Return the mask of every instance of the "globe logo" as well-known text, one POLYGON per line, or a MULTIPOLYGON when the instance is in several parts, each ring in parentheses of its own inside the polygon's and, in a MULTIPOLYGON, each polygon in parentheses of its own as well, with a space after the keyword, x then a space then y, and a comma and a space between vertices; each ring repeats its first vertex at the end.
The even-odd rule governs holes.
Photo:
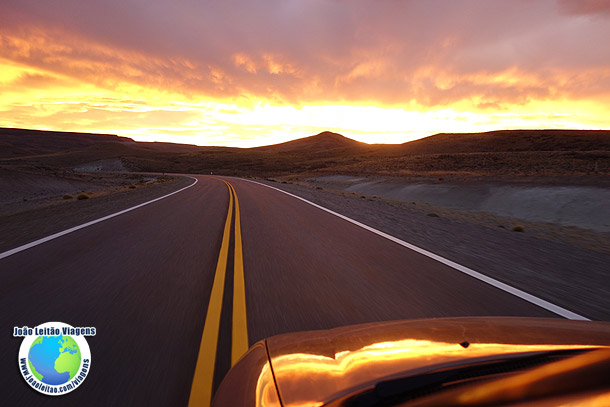
POLYGON ((13 328, 13 336, 23 338, 19 351, 18 358, 19 371, 28 385, 35 390, 41 393, 52 396, 58 396, 66 394, 76 389, 84 382, 88 375, 91 367, 91 352, 85 336, 96 336, 96 327, 76 327, 60 322, 48 322, 32 328, 26 326, 13 328))
POLYGON ((51 385, 58 385, 66 383, 74 378, 80 368, 81 360, 81 354, 80 349, 75 341, 71 336, 40 336, 34 341, 29 350, 28 357, 29 366, 33 375, 42 382, 51 385))

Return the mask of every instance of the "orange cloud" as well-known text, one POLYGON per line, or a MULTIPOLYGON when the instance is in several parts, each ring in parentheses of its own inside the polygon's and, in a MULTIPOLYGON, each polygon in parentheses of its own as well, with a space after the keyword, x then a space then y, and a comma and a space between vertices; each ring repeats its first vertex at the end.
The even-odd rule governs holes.
POLYGON ((610 101, 610 53, 605 45, 610 36, 606 2, 588 0, 443 1, 376 2, 373 6, 367 1, 264 2, 266 7, 236 0, 214 2, 143 3, 129 0, 106 4, 61 0, 43 4, 34 0, 6 0, 0 17, 0 110, 3 112, 2 126, 68 126, 72 122, 87 128, 136 132, 137 126, 144 126, 144 134, 176 134, 185 125, 189 134, 199 125, 202 132, 237 139, 249 131, 275 125, 268 132, 278 139, 334 125, 329 121, 335 116, 336 123, 333 128, 365 137, 375 125, 393 135, 447 130, 446 120, 456 119, 456 129, 469 119, 480 126, 468 131, 519 125, 528 127, 608 127, 610 101), (248 115, 265 105, 265 112, 288 106, 292 121, 266 123, 265 115, 257 123, 248 115), (370 108, 366 113, 371 125, 351 115, 363 114, 359 107, 370 108), (239 112, 227 117, 213 103, 239 112), (378 124, 391 116, 391 129, 378 124), (497 115, 519 112, 521 118, 497 115), (248 117, 247 127, 237 117, 248 117))

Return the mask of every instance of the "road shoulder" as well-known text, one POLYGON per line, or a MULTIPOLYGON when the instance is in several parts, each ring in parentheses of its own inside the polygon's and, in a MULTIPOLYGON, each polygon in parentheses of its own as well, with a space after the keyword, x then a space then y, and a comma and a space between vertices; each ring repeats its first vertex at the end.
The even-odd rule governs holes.
POLYGON ((447 217, 411 203, 400 203, 382 199, 327 190, 301 185, 280 183, 269 181, 259 181, 294 194, 403 240, 556 304, 595 320, 610 320, 610 289, 607 284, 610 274, 610 254, 560 242, 547 240, 501 228, 492 228, 463 219, 447 217))
POLYGON ((131 187, 118 188, 104 193, 93 193, 86 199, 64 199, 59 195, 54 201, 21 211, 13 211, 0 217, 0 222, 3 226, 0 230, 0 253, 33 241, 123 210, 143 203, 170 193, 185 187, 193 182, 192 178, 182 177, 160 177, 157 181, 138 184, 131 187))

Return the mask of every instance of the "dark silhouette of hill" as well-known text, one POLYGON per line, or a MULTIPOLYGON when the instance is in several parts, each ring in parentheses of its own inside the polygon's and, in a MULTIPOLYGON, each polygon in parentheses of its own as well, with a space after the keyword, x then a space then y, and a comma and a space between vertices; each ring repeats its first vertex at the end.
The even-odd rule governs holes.
POLYGON ((0 157, 5 158, 49 154, 76 150, 88 147, 95 144, 112 142, 115 143, 136 143, 131 139, 109 134, 76 133, 72 132, 59 132, 36 130, 5 128, 0 128, 0 157))
POLYGON ((404 152, 416 154, 465 153, 488 152, 513 152, 536 151, 586 151, 603 150, 610 151, 610 132, 603 130, 553 130, 505 130, 477 133, 441 133, 402 144, 404 152))
POLYGON ((278 144, 254 148, 257 149, 255 150, 273 152, 285 152, 308 151, 353 148, 359 148, 367 145, 339 134, 328 131, 326 131, 316 135, 278 144))
POLYGON ((102 151, 108 150, 101 146, 111 143, 122 147, 171 152, 185 152, 200 149, 198 146, 183 144, 160 142, 137 142, 130 138, 109 134, 67 132, 6 128, 0 128, 0 158, 7 158, 42 155, 80 151, 94 146, 102 151))
POLYGON ((77 166, 101 160, 119 160, 124 167, 136 171, 191 173, 209 173, 242 176, 273 176, 320 173, 332 173, 410 177, 415 176, 446 177, 455 174, 467 176, 566 176, 589 177, 593 174, 610 176, 610 131, 556 130, 511 130, 462 134, 439 134, 403 144, 387 145, 370 145, 353 140, 336 133, 324 132, 313 136, 274 145, 254 148, 207 147, 167 143, 137 142, 129 138, 112 135, 31 131, 19 129, 0 129, 0 166, 23 165, 70 170, 77 166))

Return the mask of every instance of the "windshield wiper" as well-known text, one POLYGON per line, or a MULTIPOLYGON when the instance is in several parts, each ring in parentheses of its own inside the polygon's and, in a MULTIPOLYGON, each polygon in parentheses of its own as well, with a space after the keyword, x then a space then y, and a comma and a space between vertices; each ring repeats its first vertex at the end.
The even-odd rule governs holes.
POLYGON ((378 407, 389 406, 431 394, 461 384, 472 382, 472 380, 481 379, 498 374, 519 371, 593 350, 594 349, 570 349, 568 350, 560 350, 530 353, 524 356, 506 356, 500 360, 494 360, 435 370, 427 373, 387 380, 375 384, 374 388, 365 391, 348 398, 343 405, 347 407, 378 407))

